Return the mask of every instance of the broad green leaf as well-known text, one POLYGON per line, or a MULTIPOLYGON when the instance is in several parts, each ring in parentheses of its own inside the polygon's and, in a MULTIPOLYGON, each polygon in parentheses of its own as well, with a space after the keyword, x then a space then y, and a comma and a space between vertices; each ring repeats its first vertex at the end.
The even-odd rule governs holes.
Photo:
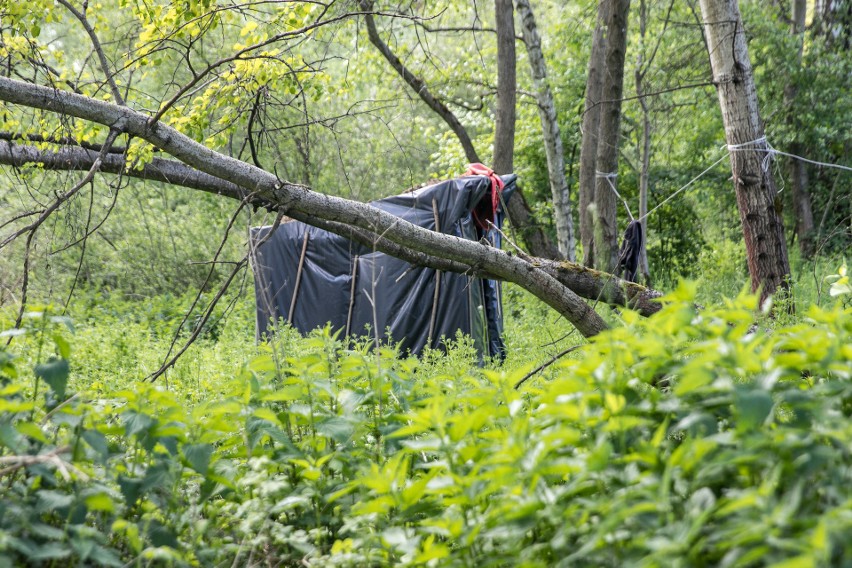
POLYGON ((763 390, 755 389, 757 390, 741 390, 736 393, 736 406, 738 417, 737 427, 741 430, 748 430, 761 426, 770 414, 774 405, 774 401, 769 393, 763 390))
POLYGON ((65 558, 71 555, 72 551, 69 545, 65 543, 55 542, 50 542, 48 543, 40 544, 32 554, 29 559, 31 561, 58 560, 65 558))
POLYGON ((105 493, 96 493, 85 498, 84 503, 89 510, 98 511, 113 512, 115 509, 114 504, 110 496, 105 493))
POLYGON ((188 445, 183 447, 183 454, 191 468, 202 475, 206 475, 210 464, 211 457, 214 451, 214 447, 210 444, 197 444, 193 445, 188 445))
POLYGON ((35 366, 35 375, 49 385, 60 401, 64 400, 69 372, 69 365, 67 359, 51 359, 47 362, 35 366))

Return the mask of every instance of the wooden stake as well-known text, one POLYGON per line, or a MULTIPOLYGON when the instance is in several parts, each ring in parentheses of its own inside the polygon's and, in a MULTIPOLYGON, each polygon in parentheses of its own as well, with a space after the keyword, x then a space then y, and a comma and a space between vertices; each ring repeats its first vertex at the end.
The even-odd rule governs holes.
POLYGON ((351 323, 355 299, 355 294, 357 274, 359 256, 355 255, 353 262, 353 266, 351 276, 350 296, 347 319, 345 331, 345 337, 349 338, 351 327, 351 323))
POLYGON ((309 239, 309 232, 306 227, 297 271, 297 275, 288 315, 287 321, 292 325, 293 316, 300 285, 305 257, 306 255, 306 251, 309 239))
MULTIPOLYGON (((435 289, 433 299, 433 304, 427 341, 430 348, 432 347, 432 340, 436 322, 438 303, 440 292, 440 287, 442 271, 436 269, 435 289)), ((438 210, 436 201, 433 197, 432 204, 433 213, 435 224, 435 232, 440 232, 440 226, 438 210)))

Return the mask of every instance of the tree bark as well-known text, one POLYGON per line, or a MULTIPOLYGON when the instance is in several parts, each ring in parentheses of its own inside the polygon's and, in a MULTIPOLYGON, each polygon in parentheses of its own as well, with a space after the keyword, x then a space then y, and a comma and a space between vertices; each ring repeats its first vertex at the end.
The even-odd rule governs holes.
MULTIPOLYGON (((639 23, 640 47, 637 57, 636 68, 634 72, 636 92, 642 112, 642 135, 641 162, 639 190, 639 216, 642 233, 642 243, 640 251, 639 268, 644 283, 649 286, 651 281, 647 250, 647 243, 648 225, 647 221, 648 205, 649 178, 652 128, 649 105, 645 95, 645 76, 650 60, 646 62, 644 58, 645 42, 647 29, 648 7, 645 0, 640 0, 639 23)), ((656 49, 651 56, 651 60, 655 57, 656 49)))
POLYGON ((517 10, 523 24, 523 33, 534 83, 546 155, 557 237, 557 245, 561 254, 570 261, 576 261, 574 227, 568 185, 565 173, 564 154, 554 99, 547 78, 547 70, 535 19, 529 0, 516 0, 517 10))
MULTIPOLYGON (((528 263, 548 274, 580 296, 593 301, 602 301, 614 306, 629 306, 645 316, 650 316, 662 307, 655 299, 662 295, 658 292, 570 262, 531 258, 528 263)), ((192 168, 180 162, 157 157, 139 169, 129 169, 124 155, 108 153, 102 157, 100 171, 142 180, 162 182, 239 200, 256 207, 274 209, 276 204, 257 193, 250 193, 238 185, 192 168)), ((297 211, 290 211, 291 217, 349 238, 416 265, 478 277, 491 278, 496 277, 473 263, 450 260, 412 249, 389 240, 374 232, 301 214, 297 211)), ((18 167, 36 164, 51 171, 89 171, 99 155, 99 148, 64 147, 56 151, 42 150, 32 146, 16 144, 0 140, 0 164, 18 167)))
POLYGON ((605 73, 603 80, 600 124, 598 138, 596 162, 596 178, 594 198, 595 206, 594 233, 594 253, 595 267, 606 272, 613 272, 616 266, 618 257, 617 211, 618 205, 617 191, 618 153, 620 133, 621 108, 627 36, 627 26, 630 0, 610 0, 609 18, 606 26, 607 40, 605 73))
POLYGON ((726 134, 739 212, 742 224, 752 290, 760 290, 761 302, 780 287, 787 289, 790 270, 778 195, 767 157, 769 148, 764 135, 764 129, 759 115, 757 96, 741 17, 737 0, 700 0, 705 32, 714 81, 716 85, 726 134))
POLYGON ((604 72, 607 35, 605 29, 608 19, 610 0, 599 0, 596 25, 594 31, 588 69, 582 127, 582 141, 580 153, 579 184, 579 204, 580 236, 583 255, 583 265, 594 267, 594 196, 597 148, 604 72))
POLYGON ((0 101, 70 116, 106 126, 116 131, 141 138, 193 168, 242 188, 270 205, 272 209, 310 223, 316 220, 350 226, 378 235, 389 241, 417 252, 473 266, 498 278, 518 284, 558 311, 586 337, 595 335, 607 327, 599 315, 578 296, 551 276, 528 262, 484 244, 430 231, 365 204, 315 192, 306 187, 281 181, 274 175, 254 166, 212 150, 160 122, 151 124, 147 116, 131 109, 75 94, 0 77, 0 101))
MULTIPOLYGON (((810 258, 814 252, 814 221, 808 184, 808 173, 807 164, 800 160, 793 158, 790 163, 792 197, 796 231, 799 247, 803 258, 810 258)), ((791 34, 796 37, 797 44, 796 63, 796 69, 800 68, 802 60, 807 6, 806 0, 792 0, 792 11, 791 34)), ((792 78, 785 88, 784 93, 785 105, 788 110, 787 122, 796 134, 800 125, 794 107, 798 89, 792 78)), ((804 146, 798 139, 798 134, 791 145, 789 152, 795 155, 802 155, 806 153, 804 146)))
MULTIPOLYGON (((360 7, 363 12, 369 39, 397 73, 440 118, 445 121, 458 139, 469 162, 482 162, 474 147, 468 132, 447 105, 433 95, 424 81, 408 69, 381 38, 378 32, 373 14, 368 11, 372 9, 372 0, 360 0, 360 7)), ((535 221, 530 208, 519 187, 513 199, 509 200, 507 210, 510 221, 530 253, 534 256, 559 259, 560 255, 557 247, 543 230, 535 221)))
POLYGON ((499 174, 511 174, 514 169, 513 163, 516 113, 516 91, 517 87, 514 15, 512 0, 495 0, 495 18, 497 42, 497 90, 493 152, 493 170, 499 174))

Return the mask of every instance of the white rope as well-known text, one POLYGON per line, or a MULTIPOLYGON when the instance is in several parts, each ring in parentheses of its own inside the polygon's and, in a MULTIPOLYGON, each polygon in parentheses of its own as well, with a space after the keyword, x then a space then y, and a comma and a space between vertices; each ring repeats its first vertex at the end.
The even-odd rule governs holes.
POLYGON ((629 216, 632 222, 634 218, 627 202, 619 193, 616 188, 612 180, 617 178, 618 174, 617 172, 603 173, 605 172, 596 171, 595 173, 596 177, 606 179, 610 187, 615 195, 622 201, 629 216))
MULTIPOLYGON (((816 161, 800 156, 777 150, 773 148, 765 135, 754 140, 739 144, 724 145, 719 148, 728 152, 683 186, 674 192, 652 209, 636 220, 642 222, 654 212, 691 186, 725 159, 731 152, 744 151, 748 150, 767 153, 762 162, 763 171, 767 172, 773 155, 780 155, 785 156, 819 166, 838 169, 846 171, 852 171, 852 167, 816 161), (766 147, 754 147, 764 143, 766 147)), ((612 181, 618 176, 617 172, 608 173, 596 171, 595 176, 606 179, 615 195, 623 202, 631 220, 634 218, 625 199, 620 195, 612 181)))
POLYGON ((775 149, 767 140, 766 135, 757 139, 740 144, 722 146, 722 148, 727 148, 729 152, 744 151, 750 150, 758 152, 765 152, 766 154, 763 160, 762 164, 764 172, 768 171, 769 161, 776 155, 781 155, 823 167, 834 168, 847 171, 852 171, 852 167, 847 166, 816 161, 800 156, 775 149), (752 146, 756 146, 765 143, 765 148, 749 148, 752 146))
POLYGON ((688 188, 707 173, 724 160, 728 154, 724 155, 710 166, 683 186, 677 190, 651 210, 637 220, 641 222, 658 209, 671 200, 680 193, 688 188))
POLYGON ((728 152, 746 151, 765 152, 766 154, 761 162, 763 172, 767 174, 773 155, 778 153, 769 143, 765 135, 757 139, 745 143, 730 145, 726 145, 722 146, 722 149, 727 148, 728 152), (757 147, 752 147, 765 144, 765 148, 757 147))
POLYGON ((618 174, 617 172, 603 173, 605 172, 596 171, 595 173, 596 177, 609 179, 613 179, 617 178, 618 174))

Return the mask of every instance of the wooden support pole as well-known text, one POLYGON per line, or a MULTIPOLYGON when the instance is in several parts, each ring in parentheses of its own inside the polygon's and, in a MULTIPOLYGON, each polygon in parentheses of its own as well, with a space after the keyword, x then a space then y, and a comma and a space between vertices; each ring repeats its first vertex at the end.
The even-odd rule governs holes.
POLYGON ((306 251, 309 239, 309 231, 306 227, 297 272, 296 280, 287 319, 288 323, 292 324, 293 317, 301 280, 306 251))
POLYGON ((347 339, 350 335, 352 318, 355 299, 355 294, 357 275, 359 257, 357 254, 353 260, 352 272, 351 275, 350 296, 345 333, 347 339))
MULTIPOLYGON (((436 270, 435 277, 435 286, 431 316, 427 342, 429 347, 432 348, 432 340, 436 322, 438 303, 440 295, 440 286, 442 274, 442 270, 436 270)), ((432 199, 432 206, 435 224, 435 232, 440 232, 440 228, 439 215, 436 200, 432 199)))

